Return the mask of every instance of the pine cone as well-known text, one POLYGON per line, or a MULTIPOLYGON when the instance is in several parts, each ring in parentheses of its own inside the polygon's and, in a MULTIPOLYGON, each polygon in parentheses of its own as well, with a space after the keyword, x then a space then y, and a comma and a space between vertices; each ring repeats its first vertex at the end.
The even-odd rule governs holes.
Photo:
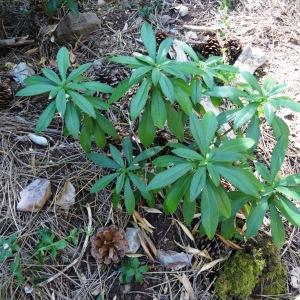
POLYGON ((159 31, 156 31, 156 41, 158 46, 160 45, 162 41, 166 39, 168 37, 167 33, 161 30, 157 30, 159 31))
POLYGON ((235 39, 231 39, 227 41, 226 42, 224 45, 226 55, 229 63, 232 64, 236 61, 239 55, 241 54, 242 50, 242 46, 239 40, 235 39))
POLYGON ((212 55, 215 56, 221 56, 222 54, 222 48, 217 38, 213 37, 210 37, 205 43, 196 45, 193 47, 195 51, 199 52, 204 58, 207 58, 212 55))
POLYGON ((129 76, 129 72, 128 72, 124 69, 117 68, 112 67, 108 67, 108 68, 102 68, 98 74, 96 74, 98 80, 109 85, 113 87, 117 86, 119 83, 127 77, 129 76))
POLYGON ((99 228, 96 235, 91 238, 91 252, 92 256, 96 259, 97 263, 104 264, 108 265, 112 263, 119 263, 122 257, 124 257, 126 252, 128 249, 128 242, 126 239, 125 230, 121 229, 114 225, 110 225, 112 226, 99 228))
POLYGON ((10 84, 10 80, 8 79, 1 80, 0 78, 0 109, 2 109, 7 108, 10 104, 12 100, 12 92, 10 84))

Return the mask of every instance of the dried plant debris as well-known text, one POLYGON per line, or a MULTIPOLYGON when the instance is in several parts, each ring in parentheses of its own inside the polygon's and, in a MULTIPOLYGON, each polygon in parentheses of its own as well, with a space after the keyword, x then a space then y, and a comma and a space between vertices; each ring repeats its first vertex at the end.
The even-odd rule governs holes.
POLYGON ((237 59, 238 58, 242 51, 242 46, 241 42, 237 39, 228 39, 224 44, 225 52, 227 59, 230 64, 233 64, 237 59))
POLYGON ((102 264, 108 265, 112 263, 119 263, 124 256, 128 249, 128 242, 126 238, 126 235, 124 230, 114 225, 110 225, 112 226, 99 228, 96 235, 91 238, 91 252, 92 256, 96 259, 97 263, 102 264))
POLYGON ((11 88, 10 81, 9 79, 1 79, 0 77, 0 109, 4 109, 9 107, 11 103, 13 97, 12 96, 12 92, 11 88))

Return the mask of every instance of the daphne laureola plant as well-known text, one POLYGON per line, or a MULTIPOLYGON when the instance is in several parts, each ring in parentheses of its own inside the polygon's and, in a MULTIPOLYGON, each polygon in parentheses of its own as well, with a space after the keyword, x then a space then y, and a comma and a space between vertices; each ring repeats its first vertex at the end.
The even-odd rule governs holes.
POLYGON ((113 62, 125 65, 133 70, 131 76, 123 81, 114 89, 100 82, 89 81, 84 75, 91 65, 86 63, 69 73, 69 55, 66 48, 61 48, 57 54, 58 75, 52 70, 46 68, 42 70, 45 77, 33 76, 26 80, 26 87, 18 92, 17 96, 30 96, 49 93, 50 103, 38 120, 37 131, 42 131, 49 125, 57 112, 63 118, 67 134, 71 134, 75 138, 79 137, 82 146, 91 160, 109 171, 108 175, 102 176, 92 187, 91 192, 99 192, 114 181, 113 202, 116 207, 123 197, 127 213, 133 213, 139 198, 145 199, 150 207, 155 205, 155 198, 160 197, 164 199, 164 213, 173 213, 181 206, 185 223, 190 224, 196 212, 201 212, 201 230, 211 239, 218 229, 225 238, 230 239, 236 234, 236 213, 241 210, 246 217, 246 228, 245 236, 248 238, 256 235, 262 224, 264 216, 268 213, 270 217, 270 226, 274 242, 279 247, 283 245, 285 238, 282 217, 292 224, 300 227, 300 212, 292 200, 300 200, 300 173, 281 178, 280 171, 288 145, 289 128, 276 114, 276 110, 282 106, 300 113, 300 105, 281 93, 287 87, 268 77, 261 85, 253 75, 224 63, 221 57, 211 57, 204 62, 188 44, 176 41, 189 58, 189 62, 179 62, 169 58, 168 53, 173 41, 170 37, 157 46, 153 29, 148 23, 144 23, 141 30, 141 38, 148 53, 131 56, 119 56, 111 58, 113 62), (105 146, 105 134, 117 137, 113 124, 107 118, 105 112, 129 90, 137 85, 137 91, 130 104, 130 119, 139 123, 138 134, 141 142, 147 148, 137 153, 129 137, 124 139, 122 150, 110 145, 110 156, 91 151, 93 141, 100 147, 105 146), (271 127, 277 142, 272 154, 270 167, 255 160, 254 151, 260 138, 260 125, 264 117, 271 127), (225 97, 231 103, 231 108, 217 115, 204 109, 201 102, 208 95, 215 105, 220 105, 225 97), (178 141, 148 148, 153 143, 157 130, 168 129, 178 141), (223 128, 225 123, 232 124, 231 129, 237 138, 229 138, 223 128), (239 75, 245 80, 232 87, 229 82, 239 75), (110 95, 107 103, 100 97, 104 92, 110 95), (158 155, 166 147, 171 150, 171 154, 158 155))

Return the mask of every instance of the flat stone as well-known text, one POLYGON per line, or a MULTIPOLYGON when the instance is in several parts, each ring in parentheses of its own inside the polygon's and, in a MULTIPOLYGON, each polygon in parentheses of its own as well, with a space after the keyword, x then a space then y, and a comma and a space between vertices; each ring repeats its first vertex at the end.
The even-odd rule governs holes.
POLYGON ((49 180, 45 179, 36 179, 19 193, 21 198, 17 206, 17 210, 19 211, 28 212, 36 212, 40 210, 45 205, 46 201, 50 198, 51 194, 51 185, 49 180))
POLYGON ((56 205, 57 205, 65 210, 69 210, 71 206, 73 206, 75 202, 76 192, 75 188, 71 182, 70 181, 66 181, 62 189, 55 200, 56 205))
POLYGON ((173 270, 178 270, 191 264, 192 256, 192 255, 182 252, 178 252, 170 250, 166 251, 162 250, 158 250, 157 253, 157 258, 158 260, 165 268, 173 270))
POLYGON ((140 247, 140 240, 138 235, 139 231, 139 229, 133 228, 128 227, 126 230, 126 235, 128 242, 128 252, 131 253, 136 253, 140 247))
POLYGON ((85 38, 93 32, 98 29, 101 23, 100 19, 99 19, 95 13, 91 12, 87 12, 85 13, 81 13, 78 15, 71 13, 67 14, 60 22, 55 32, 55 36, 58 41, 69 41, 81 37, 85 38))

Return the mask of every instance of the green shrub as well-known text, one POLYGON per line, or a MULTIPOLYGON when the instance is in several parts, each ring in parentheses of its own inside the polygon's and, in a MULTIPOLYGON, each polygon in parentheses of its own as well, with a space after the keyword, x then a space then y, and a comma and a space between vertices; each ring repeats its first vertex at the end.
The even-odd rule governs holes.
POLYGON ((134 279, 136 283, 141 283, 143 279, 143 274, 148 271, 148 266, 146 265, 141 265, 139 259, 137 258, 128 258, 122 265, 121 269, 119 270, 121 271, 120 276, 120 283, 122 284, 129 283, 134 279))
POLYGON ((111 123, 100 111, 104 111, 108 110, 110 106, 100 97, 95 95, 95 93, 110 93, 114 90, 110 86, 96 81, 89 81, 82 75, 91 67, 90 63, 82 65, 71 71, 68 75, 68 70, 70 66, 69 53, 67 49, 63 47, 58 52, 56 60, 59 73, 59 76, 52 70, 48 68, 41 69, 44 76, 31 76, 25 80, 26 87, 18 92, 16 96, 32 96, 47 93, 52 101, 47 107, 41 115, 36 126, 36 131, 40 132, 49 126, 57 111, 64 120, 66 132, 75 138, 79 138, 84 150, 89 151, 93 139, 99 147, 103 147, 106 142, 105 133, 116 138, 117 136, 115 129, 111 123))
POLYGON ((150 158, 158 153, 161 149, 159 146, 150 148, 141 152, 135 157, 133 157, 133 150, 130 138, 125 138, 123 144, 123 153, 125 154, 125 158, 123 158, 122 153, 114 146, 110 144, 111 159, 104 155, 99 153, 90 153, 88 156, 94 163, 108 169, 113 170, 113 172, 103 177, 96 182, 91 189, 93 193, 101 191, 109 184, 113 181, 115 181, 115 185, 113 199, 114 207, 118 206, 120 199, 120 195, 123 189, 125 206, 128 213, 133 214, 136 204, 136 198, 132 187, 134 187, 144 199, 146 199, 149 206, 154 206, 154 199, 152 194, 148 190, 143 178, 147 176, 147 171, 146 161, 150 158))

